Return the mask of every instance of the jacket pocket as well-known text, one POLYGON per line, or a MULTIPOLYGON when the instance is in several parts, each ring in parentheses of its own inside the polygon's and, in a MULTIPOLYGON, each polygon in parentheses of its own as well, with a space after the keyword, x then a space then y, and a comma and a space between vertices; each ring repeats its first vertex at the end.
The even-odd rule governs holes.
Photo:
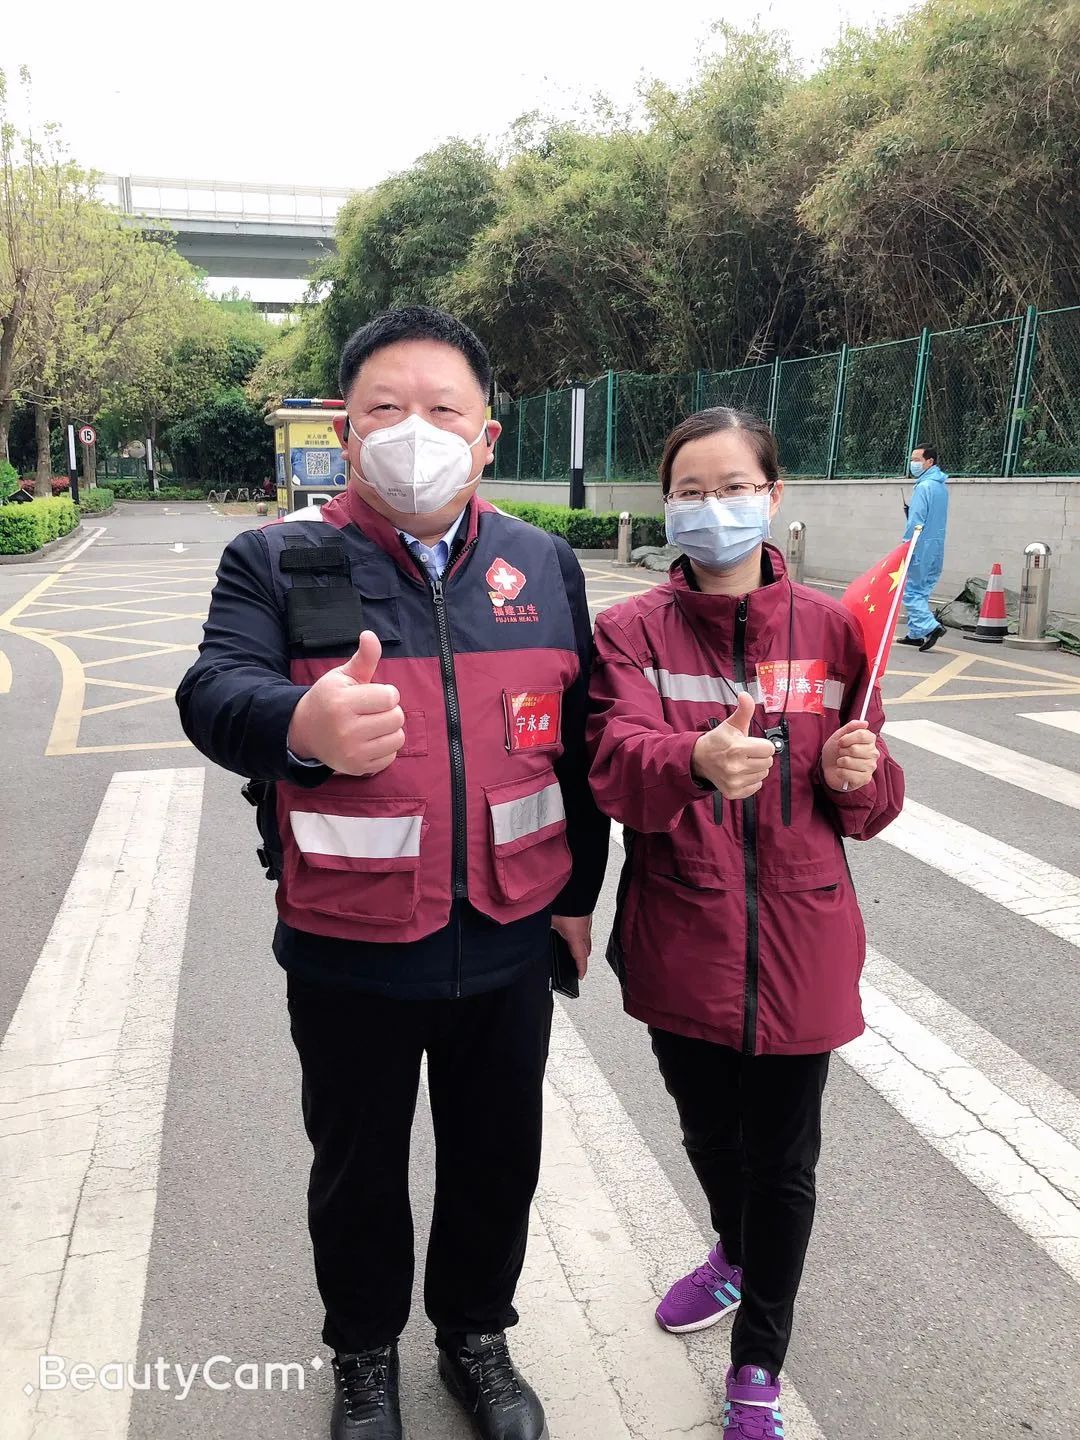
POLYGON ((553 768, 549 766, 521 780, 485 787, 490 819, 490 840, 498 889, 507 902, 517 903, 540 891, 562 886, 571 875, 572 861, 566 838, 566 820, 562 792, 553 768))
POLYGON ((286 848, 285 885, 289 903, 299 908, 341 917, 379 921, 408 921, 415 911, 419 897, 421 846, 427 802, 424 798, 328 795, 321 791, 320 798, 328 810, 290 808, 289 820, 293 843, 286 848))

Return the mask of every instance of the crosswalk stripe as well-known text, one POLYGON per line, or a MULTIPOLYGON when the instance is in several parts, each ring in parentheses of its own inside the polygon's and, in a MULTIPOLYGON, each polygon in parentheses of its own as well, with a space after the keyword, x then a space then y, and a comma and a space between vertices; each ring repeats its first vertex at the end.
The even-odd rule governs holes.
MULTIPOLYGON (((867 1028, 864 1035, 837 1053, 980 1191, 1026 1233, 1074 1279, 1080 1282, 1080 1102, 1002 1043, 877 952, 868 950, 861 989, 867 1028)), ((621 827, 616 827, 616 839, 622 843, 621 827)))
POLYGON ((93 1435, 96 1440, 123 1440, 132 1396, 129 1388, 24 1392, 38 1380, 38 1356, 49 1353, 94 1366, 135 1360, 156 1199, 159 1153, 175 1013, 201 811, 204 770, 193 768, 114 774, 62 905, 0 1047, 0 1227, 5 1241, 0 1268, 0 1373, 10 1378, 0 1395, 0 1431, 7 1440, 28 1440, 33 1435, 93 1435))
MULTIPOLYGON (((1032 1065, 1018 1053, 872 947, 868 949, 863 979, 892 1001, 912 1019, 920 1023, 1023 1108, 1027 1108, 1080 1154, 1080 1099, 1032 1065)), ((1074 1198, 1080 1203, 1073 1179, 1074 1198)))
POLYGON ((867 1027, 863 1035, 840 1050, 841 1057, 906 1119, 919 1134, 1063 1269, 1080 1284, 1080 1210, 1072 1197, 1080 1198, 1080 1152, 922 1024, 865 979, 861 991, 867 1027))
POLYGON ((887 736, 897 738, 1029 792, 1080 810, 1080 774, 928 720, 888 721, 884 728, 887 736))
POLYGON ((1073 945, 1080 947, 1080 878, 1079 878, 908 798, 901 813, 878 838, 1073 945))
POLYGON ((1030 712, 1022 714, 1021 718, 1031 720, 1075 734, 1080 735, 1080 711, 1049 711, 1045 712, 1030 712))
MULTIPOLYGON (((575 1171, 550 1189, 543 1183, 537 1204, 546 1225, 557 1238, 559 1255, 569 1261, 572 1287, 603 1342, 602 1354, 618 1391, 636 1406, 649 1384, 647 1374, 637 1369, 652 1353, 685 1355, 697 1377, 697 1385, 712 1400, 711 1415, 720 1414, 728 1359, 727 1326, 685 1337, 668 1336, 658 1329, 651 1310, 674 1279, 699 1265, 713 1242, 704 1237, 562 1007, 556 1005, 548 1071, 549 1106, 566 1120, 564 1135, 571 1135, 587 1161, 587 1171, 575 1171), (588 1200, 578 1201, 574 1188, 583 1181, 600 1189, 605 1222, 613 1216, 626 1235, 614 1238, 611 1250, 599 1237, 579 1234, 597 1229, 588 1200), (619 1288, 623 1255, 644 1278, 647 1295, 624 1313, 619 1288), (633 1346, 624 1349, 631 1334, 633 1346)), ((823 1434, 794 1386, 785 1377, 782 1400, 788 1440, 823 1440, 823 1434)), ((644 1425, 632 1432, 647 1437, 675 1434, 680 1428, 672 1413, 659 1406, 653 1430, 644 1425)), ((561 1149, 548 1147, 546 1163, 554 1177, 560 1169, 561 1149)), ((553 1432, 553 1440, 585 1439, 585 1431, 553 1432)), ((701 1440, 715 1433, 708 1428, 700 1432, 701 1440)))

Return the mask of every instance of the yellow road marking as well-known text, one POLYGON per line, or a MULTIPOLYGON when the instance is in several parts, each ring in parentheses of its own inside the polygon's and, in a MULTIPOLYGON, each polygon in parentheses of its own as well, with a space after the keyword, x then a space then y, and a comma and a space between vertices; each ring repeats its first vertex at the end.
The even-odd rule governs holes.
POLYGON ((167 698, 172 699, 172 691, 164 694, 150 694, 98 706, 83 709, 81 719, 115 711, 137 707, 153 703, 160 703, 167 698))
POLYGON ((0 650, 0 694, 5 694, 11 691, 13 678, 11 664, 4 652, 0 650))
MULTIPOLYGON (((84 670, 107 665, 112 666, 136 660, 177 653, 197 653, 198 646, 162 642, 159 647, 124 655, 115 655, 83 662, 84 670)), ((146 643, 141 641, 125 641, 122 643, 146 643)))
POLYGON ((152 693, 158 696, 173 696, 175 687, 127 682, 112 679, 93 677, 88 677, 87 684, 132 691, 152 693))
POLYGON ((154 619, 123 623, 115 626, 106 625, 78 630, 42 630, 38 627, 39 632, 58 638, 83 637, 96 639, 115 640, 119 643, 142 644, 146 640, 120 636, 107 632, 143 627, 164 622, 183 619, 202 620, 206 618, 202 613, 190 614, 168 612, 161 614, 154 619))
MULTIPOLYGON (((1069 677, 1063 676, 1062 672, 999 659, 992 655, 983 653, 975 653, 973 658, 980 663, 1033 675, 1041 676, 1058 683, 1068 683, 1069 677)), ((955 655, 970 654, 970 652, 956 650, 949 647, 941 647, 941 653, 955 655)), ((1080 676, 1073 682, 1080 689, 1080 676)))
POLYGON ((156 750, 169 750, 179 748, 193 748, 187 738, 182 740, 125 743, 110 745, 79 746, 66 750, 47 751, 52 755, 101 754, 123 753, 156 750))
POLYGON ((941 703, 1003 699, 1016 699, 1028 697, 1044 698, 1054 696, 1075 696, 1080 694, 1080 688, 1074 685, 1067 688, 1050 688, 1035 690, 1015 690, 950 694, 919 695, 907 694, 896 697, 886 697, 886 705, 890 707, 906 703, 941 703))
POLYGON ((937 692, 940 688, 972 666, 978 658, 974 655, 956 654, 952 659, 922 680, 901 698, 908 700, 919 698, 927 698, 937 692))

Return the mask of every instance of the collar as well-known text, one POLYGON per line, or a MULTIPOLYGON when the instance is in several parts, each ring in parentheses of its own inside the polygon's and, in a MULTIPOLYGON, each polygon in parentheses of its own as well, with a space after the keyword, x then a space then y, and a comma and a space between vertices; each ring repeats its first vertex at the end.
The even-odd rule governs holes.
MULTIPOLYGON (((322 507, 322 518, 342 530, 351 524, 392 558, 401 572, 415 584, 425 585, 399 530, 364 501, 350 483, 347 489, 322 507)), ((452 538, 458 542, 458 548, 472 544, 477 538, 481 513, 495 513, 495 507, 475 493, 452 529, 452 538)), ((452 560, 447 575, 457 562, 452 560)))
POLYGON ((765 543, 762 557, 763 585, 743 596, 704 593, 697 588, 692 572, 681 555, 671 566, 668 578, 681 614, 712 648, 725 655, 732 647, 736 612, 743 599, 747 601, 747 650, 765 649, 781 631, 786 637, 793 598, 784 557, 778 547, 765 543))
MULTIPOLYGON (((451 549, 467 513, 467 506, 452 524, 439 541, 426 547, 433 550, 439 543, 446 544, 448 554, 451 549)), ((416 537, 404 530, 399 530, 398 534, 406 545, 423 543, 418 541, 416 537)))

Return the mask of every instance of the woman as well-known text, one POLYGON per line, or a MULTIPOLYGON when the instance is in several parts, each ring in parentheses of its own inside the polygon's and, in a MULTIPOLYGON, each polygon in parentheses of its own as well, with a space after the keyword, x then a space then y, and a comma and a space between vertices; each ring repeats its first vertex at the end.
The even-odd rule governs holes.
POLYGON ((703 1329, 736 1309, 724 1420, 725 1434, 762 1440, 781 1435, 780 1378, 814 1212, 822 1096, 831 1052, 863 1031, 858 985, 866 947, 863 927, 842 840, 873 837, 901 811, 903 774, 877 737, 884 719, 876 687, 865 724, 857 719, 870 677, 858 626, 837 601, 788 579, 781 551, 765 543, 783 491, 775 437, 758 418, 731 409, 711 409, 689 417, 669 437, 661 465, 669 541, 683 550, 666 584, 604 612, 598 619, 590 722, 591 780, 600 808, 624 825, 626 856, 609 956, 622 985, 626 1011, 647 1023, 664 1082, 678 1109, 685 1148, 709 1203, 718 1242, 700 1268, 675 1282, 656 1310, 658 1323, 674 1333, 703 1329))

